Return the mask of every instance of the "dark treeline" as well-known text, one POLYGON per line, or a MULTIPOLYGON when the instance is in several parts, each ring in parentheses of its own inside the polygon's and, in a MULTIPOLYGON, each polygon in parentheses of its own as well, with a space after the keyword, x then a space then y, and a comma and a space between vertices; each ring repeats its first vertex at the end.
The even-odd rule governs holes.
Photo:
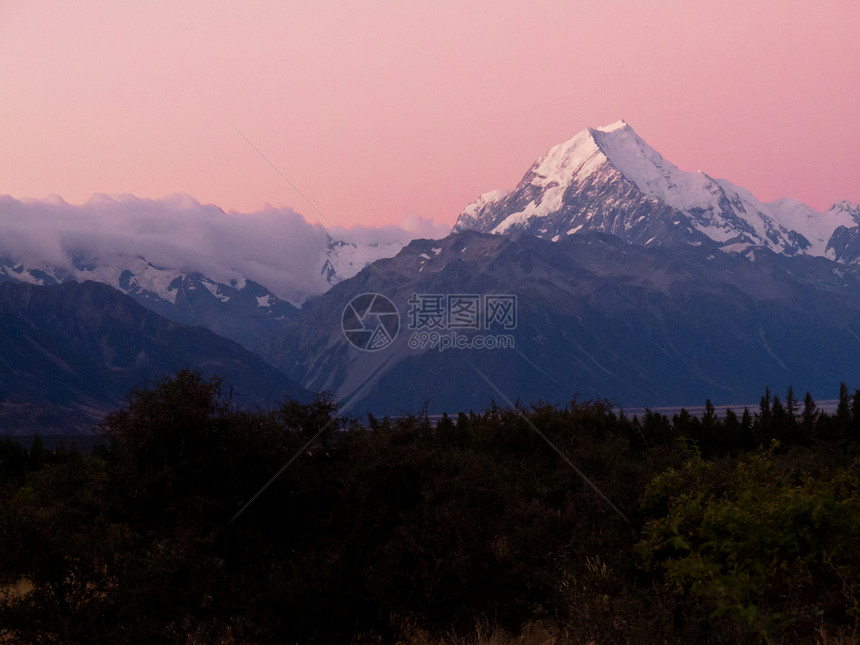
POLYGON ((860 392, 842 386, 837 411, 825 415, 810 397, 764 395, 758 410, 717 413, 709 403, 701 418, 682 412, 671 419, 648 411, 641 419, 614 413, 607 401, 492 409, 431 422, 426 415, 356 421, 341 417, 331 399, 323 395, 307 406, 288 401, 276 410, 244 410, 233 406, 220 381, 183 371, 149 389, 132 392, 127 405, 102 423, 103 442, 87 457, 74 449, 48 451, 37 440, 27 449, 8 439, 0 442, 0 641, 47 643, 450 642, 481 629, 516 635, 540 632, 561 642, 610 643, 856 642, 860 602, 860 392))
POLYGON ((631 426, 637 433, 641 442, 667 443, 682 437, 693 440, 706 456, 714 456, 740 450, 748 451, 776 440, 785 446, 796 444, 809 445, 817 440, 833 442, 845 439, 860 439, 860 389, 851 395, 847 386, 841 383, 837 407, 833 414, 827 414, 818 408, 808 391, 800 401, 790 386, 783 400, 768 390, 762 396, 758 409, 754 412, 744 408, 740 416, 731 407, 720 414, 708 400, 701 416, 694 416, 683 409, 670 420, 666 416, 646 410, 641 421, 637 418, 633 419, 631 426))

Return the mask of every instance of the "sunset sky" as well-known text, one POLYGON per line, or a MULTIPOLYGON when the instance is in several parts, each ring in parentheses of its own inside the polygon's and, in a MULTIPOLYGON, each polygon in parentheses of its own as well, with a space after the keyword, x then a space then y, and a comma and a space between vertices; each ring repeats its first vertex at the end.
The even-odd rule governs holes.
POLYGON ((324 219, 339 226, 397 224, 413 214, 451 225, 461 208, 484 191, 513 187, 536 157, 582 129, 625 119, 645 140, 684 170, 702 170, 746 187, 764 202, 789 195, 822 210, 841 198, 860 202, 860 4, 856 0, 812 2, 579 1, 288 2, 0 0, 0 195, 42 198, 54 193, 77 205, 97 192, 155 198, 181 192, 229 211, 252 212, 269 206, 291 207, 313 221, 324 219), (280 176, 251 143, 293 184, 280 176))

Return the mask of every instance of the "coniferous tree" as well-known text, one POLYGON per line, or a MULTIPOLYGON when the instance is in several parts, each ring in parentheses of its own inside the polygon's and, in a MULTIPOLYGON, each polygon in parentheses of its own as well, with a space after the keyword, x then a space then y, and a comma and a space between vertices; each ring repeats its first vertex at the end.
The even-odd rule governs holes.
POLYGON ((724 439, 719 436, 719 423, 714 406, 707 398, 701 422, 700 433, 700 444, 705 451, 721 450, 725 448, 724 439))
POLYGON ((860 389, 856 389, 852 397, 852 404, 851 408, 852 416, 850 433, 850 437, 855 440, 860 438, 860 389))
POLYGON ((793 389, 790 385, 786 397, 785 410, 786 414, 784 435, 787 440, 794 442, 800 440, 800 433, 797 422, 797 418, 800 408, 800 404, 794 396, 793 389))
POLYGON ((730 407, 726 411, 725 418, 723 422, 723 433, 724 437, 723 442, 724 446, 732 450, 742 447, 741 430, 741 424, 735 412, 730 407))
POLYGON ((767 443, 772 436, 772 422, 771 395, 768 387, 765 393, 761 398, 759 407, 760 409, 756 419, 757 423, 757 439, 761 442, 767 443))
POLYGON ((447 443, 452 442, 455 438, 456 429, 454 424, 445 412, 436 424, 436 432, 440 439, 447 443))
POLYGON ((741 446, 746 450, 752 449, 755 445, 755 426, 753 416, 749 409, 745 407, 742 415, 740 431, 741 439, 741 446))
POLYGON ((785 405, 786 411, 790 418, 789 422, 795 421, 800 408, 800 403, 796 399, 793 392, 793 388, 789 386, 786 398, 786 403, 785 405))
POLYGON ((457 417, 456 428, 457 441, 459 446, 463 447, 468 439, 469 431, 469 417, 463 412, 459 412, 457 417))
POLYGON ((33 440, 29 456, 29 466, 31 470, 37 470, 43 468, 46 463, 48 457, 48 453, 44 447, 41 437, 36 433, 33 440))
POLYGON ((630 425, 631 429, 631 445, 641 449, 646 449, 652 447, 653 443, 645 432, 643 427, 643 423, 639 420, 638 415, 635 414, 630 425))
POLYGON ((647 440, 655 444, 668 444, 674 435, 668 418, 664 415, 659 413, 655 413, 651 410, 646 408, 642 423, 642 431, 647 440))
POLYGON ((801 417, 802 432, 803 436, 806 440, 811 439, 815 433, 815 428, 818 412, 816 404, 810 393, 806 392, 804 399, 803 409, 801 417))
POLYGON ((840 386, 839 399, 836 411, 835 421, 836 423, 836 429, 840 437, 844 437, 848 435, 849 429, 851 422, 851 398, 848 391, 847 385, 841 381, 840 386))
POLYGON ((703 415, 703 424, 711 425, 715 425, 717 420, 715 409, 709 398, 706 401, 704 414, 703 415))
POLYGON ((778 396, 774 395, 772 400, 771 413, 771 430, 768 439, 775 438, 783 442, 786 437, 787 413, 778 396))
POLYGON ((676 434, 688 437, 699 443, 701 436, 701 425, 698 419, 692 415, 683 407, 679 413, 673 416, 673 426, 676 434))

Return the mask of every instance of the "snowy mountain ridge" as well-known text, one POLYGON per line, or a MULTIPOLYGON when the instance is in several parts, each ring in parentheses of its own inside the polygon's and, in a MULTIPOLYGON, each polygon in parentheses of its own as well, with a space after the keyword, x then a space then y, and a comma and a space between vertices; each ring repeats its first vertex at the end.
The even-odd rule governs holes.
POLYGON ((72 269, 44 264, 33 266, 0 261, 0 280, 37 285, 53 285, 71 281, 78 282, 93 281, 107 284, 127 294, 142 294, 146 297, 159 299, 175 305, 181 285, 191 278, 200 286, 205 288, 216 298, 222 302, 228 302, 232 296, 227 293, 244 289, 247 283, 245 279, 233 279, 229 283, 217 281, 208 277, 174 268, 159 267, 140 256, 132 258, 123 258, 120 262, 101 264, 77 262, 72 269))
POLYGON ((712 240, 730 251, 760 245, 785 255, 807 254, 850 262, 860 258, 860 246, 851 231, 860 227, 860 205, 840 201, 823 214, 800 202, 787 198, 764 204, 749 191, 724 179, 715 179, 705 173, 682 171, 639 137, 623 119, 603 127, 585 129, 567 141, 554 146, 531 166, 514 190, 486 192, 461 212, 453 231, 468 229, 504 234, 525 232, 553 240, 582 231, 593 230, 615 234, 633 243, 652 245, 682 241, 690 243, 712 240), (830 241, 841 226, 848 232, 841 233, 844 248, 830 241))
POLYGON ((363 268, 378 259, 394 257, 406 245, 398 240, 372 242, 361 245, 355 242, 340 240, 329 237, 327 248, 320 272, 329 285, 334 285, 357 274, 363 268))

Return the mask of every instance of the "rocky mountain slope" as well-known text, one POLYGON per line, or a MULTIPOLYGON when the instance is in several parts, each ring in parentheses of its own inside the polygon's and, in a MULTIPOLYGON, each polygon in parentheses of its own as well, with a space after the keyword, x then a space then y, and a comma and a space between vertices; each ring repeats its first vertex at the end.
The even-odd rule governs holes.
MULTIPOLYGON (((802 254, 788 256, 758 247, 735 253, 720 252, 720 245, 704 238, 700 246, 636 246, 614 235, 592 232, 564 237, 555 243, 528 235, 515 238, 464 231, 439 241, 415 240, 393 259, 380 260, 308 304, 299 320, 277 335, 266 359, 311 390, 331 390, 356 413, 370 410, 377 414, 418 411, 425 406, 434 413, 485 409, 492 400, 563 403, 575 398, 606 398, 621 406, 701 405, 708 396, 717 404, 755 403, 765 387, 782 393, 790 386, 807 389, 820 398, 832 398, 841 381, 860 383, 860 268, 802 254), (515 347, 438 349, 426 330, 410 330, 413 294, 514 295, 517 299, 516 327, 510 330, 437 327, 437 339, 453 334, 464 339, 511 336, 515 347), (393 301, 401 317, 395 340, 377 351, 363 351, 351 345, 341 329, 347 304, 363 293, 378 293, 393 301)), ((366 316, 368 328, 379 323, 366 316)))

